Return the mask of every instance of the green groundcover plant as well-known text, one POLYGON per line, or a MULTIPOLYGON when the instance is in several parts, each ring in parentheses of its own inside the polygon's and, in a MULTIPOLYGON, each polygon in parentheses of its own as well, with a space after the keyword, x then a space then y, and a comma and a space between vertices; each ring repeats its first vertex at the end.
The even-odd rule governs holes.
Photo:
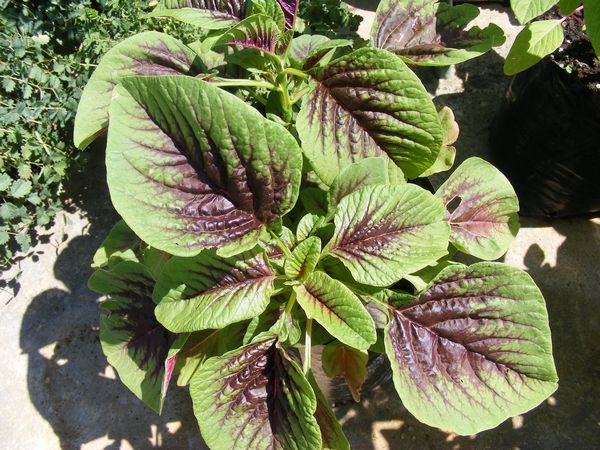
POLYGON ((83 93, 76 120, 75 141, 82 148, 107 131, 107 177, 113 204, 122 217, 94 256, 90 288, 107 296, 100 328, 101 347, 129 390, 160 413, 172 377, 189 388, 202 436, 211 448, 349 449, 349 444, 312 374, 312 346, 324 344, 323 363, 327 375, 343 375, 356 399, 365 378, 369 351, 388 355, 396 388, 406 408, 424 423, 462 434, 477 433, 536 406, 558 388, 546 308, 541 293, 527 273, 499 263, 481 262, 468 266, 451 261, 458 251, 490 262, 504 254, 518 230, 518 201, 507 179, 490 164, 476 157, 463 162, 434 194, 411 181, 451 168, 458 129, 450 109, 436 109, 425 89, 404 61, 438 65, 469 59, 500 41, 495 29, 463 31, 473 10, 430 2, 383 1, 368 45, 355 49, 352 41, 294 34, 298 1, 284 0, 219 1, 165 0, 150 15, 154 17, 173 17, 198 27, 200 40, 187 45, 163 33, 147 32, 125 40, 107 53, 83 93))
POLYGON ((512 9, 519 22, 525 26, 518 35, 506 58, 504 70, 507 75, 513 75, 523 71, 535 65, 545 57, 557 50, 564 42, 563 23, 570 17, 578 18, 583 13, 584 21, 579 20, 586 31, 595 51, 596 55, 600 55, 600 2, 596 0, 511 0, 512 9), (533 20, 557 6, 563 16, 561 19, 539 20, 533 20))

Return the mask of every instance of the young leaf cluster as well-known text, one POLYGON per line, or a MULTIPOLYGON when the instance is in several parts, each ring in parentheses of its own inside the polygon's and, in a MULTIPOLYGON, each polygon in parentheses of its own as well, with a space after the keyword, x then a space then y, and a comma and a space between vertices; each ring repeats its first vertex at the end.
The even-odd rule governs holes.
MULTIPOLYGON (((426 424, 469 435, 535 407, 557 388, 545 302, 528 274, 497 262, 483 262, 468 266, 451 261, 457 251, 489 261, 503 256, 518 230, 518 200, 507 179, 490 164, 476 157, 463 162, 435 193, 421 187, 415 180, 452 167, 458 130, 451 110, 436 108, 418 78, 405 63, 407 53, 396 54, 380 47, 377 40, 355 49, 353 41, 297 33, 298 0, 263 0, 207 2, 163 0, 150 16, 174 18, 199 28, 199 40, 189 45, 165 33, 146 32, 127 39, 108 51, 86 86, 78 110, 74 134, 76 144, 83 148, 107 132, 106 167, 112 201, 121 218, 94 257, 90 288, 107 296, 99 334, 106 357, 132 392, 160 413, 171 379, 189 387, 202 436, 212 449, 348 449, 349 445, 313 375, 312 348, 324 344, 323 369, 331 377, 343 376, 356 400, 367 374, 368 352, 385 353, 391 362, 396 390, 409 411, 426 424)), ((373 33, 396 26, 394 15, 380 14, 373 33)), ((384 2, 382 7, 401 11, 405 1, 384 2)), ((446 53, 460 59, 468 53, 456 48, 446 53)))
POLYGON ((506 58, 504 70, 507 75, 514 75, 531 67, 558 49, 564 41, 563 25, 568 18, 582 16, 583 20, 578 19, 585 28, 596 54, 600 56, 600 3, 594 0, 511 0, 511 7, 519 22, 525 26, 518 35, 506 58), (564 16, 560 19, 533 20, 557 6, 559 11, 564 16))

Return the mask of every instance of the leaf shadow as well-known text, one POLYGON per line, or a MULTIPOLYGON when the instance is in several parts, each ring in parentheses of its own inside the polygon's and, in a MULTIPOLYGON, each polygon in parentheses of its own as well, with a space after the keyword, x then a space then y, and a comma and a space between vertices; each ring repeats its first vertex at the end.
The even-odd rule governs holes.
POLYGON ((188 393, 172 384, 162 415, 158 415, 136 398, 119 380, 107 363, 99 342, 100 296, 88 290, 87 280, 91 274, 90 262, 96 249, 117 219, 106 188, 102 150, 97 150, 85 171, 69 188, 73 195, 71 202, 86 215, 90 225, 81 235, 74 238, 59 253, 53 268, 54 278, 65 288, 51 288, 32 299, 25 312, 20 330, 20 346, 23 354, 27 356, 27 384, 31 401, 40 414, 51 426, 63 449, 80 449, 83 445, 92 443, 100 448, 117 449, 128 445, 134 449, 163 448, 191 448, 206 449, 198 430, 188 393))

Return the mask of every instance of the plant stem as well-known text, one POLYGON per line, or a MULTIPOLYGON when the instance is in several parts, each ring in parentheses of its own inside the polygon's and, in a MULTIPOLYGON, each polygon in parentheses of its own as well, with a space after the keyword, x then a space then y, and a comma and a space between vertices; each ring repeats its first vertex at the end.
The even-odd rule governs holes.
POLYGON ((291 294, 290 298, 286 306, 285 313, 286 315, 290 315, 294 305, 295 305, 296 301, 296 293, 293 291, 291 294))
POLYGON ((274 90, 275 86, 273 84, 263 81, 253 80, 233 79, 229 79, 231 80, 214 81, 209 84, 219 87, 251 87, 264 88, 274 90))
POLYGON ((311 369, 312 344, 311 340, 312 336, 312 319, 307 319, 306 325, 305 340, 305 349, 303 365, 303 370, 306 376, 311 369))
POLYGON ((285 69, 284 68, 283 73, 284 73, 296 76, 303 79, 308 79, 309 75, 302 71, 294 68, 289 67, 285 69))
POLYGON ((283 240, 272 231, 270 229, 269 232, 271 235, 275 240, 278 246, 282 251, 285 255, 286 257, 290 257, 291 256, 291 252, 283 240))

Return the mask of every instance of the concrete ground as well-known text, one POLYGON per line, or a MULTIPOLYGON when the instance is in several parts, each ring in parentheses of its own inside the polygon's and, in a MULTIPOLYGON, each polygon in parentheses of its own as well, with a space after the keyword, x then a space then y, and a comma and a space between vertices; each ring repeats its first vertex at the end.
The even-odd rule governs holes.
MULTIPOLYGON (((0 440, 2 448, 14 450, 83 449, 203 449, 187 392, 182 389, 171 389, 162 418, 149 410, 120 383, 107 365, 98 341, 98 297, 86 288, 91 256, 116 219, 105 187, 103 166, 100 152, 90 163, 89 172, 70 189, 76 193, 71 210, 64 213, 27 258, 21 260, 3 277, 6 281, 20 271, 18 282, 4 287, 0 293, 0 393, 0 440)), ((600 291, 600 219, 582 219, 547 221, 523 219, 521 231, 505 258, 506 262, 528 271, 538 283, 547 300, 560 386, 554 396, 531 412, 507 421, 497 429, 468 437, 455 436, 420 424, 404 409, 391 384, 387 383, 366 397, 362 403, 341 406, 336 411, 354 449, 600 449, 600 291)), ((438 103, 453 107, 462 132, 457 146, 460 160, 473 154, 486 156, 488 127, 506 88, 507 80, 502 74, 502 58, 494 51, 485 56, 459 66, 449 78, 439 82, 426 75, 426 84, 438 103)), ((494 21, 508 31, 512 40, 517 30, 502 8, 486 9, 480 21, 494 21)), ((378 2, 352 1, 355 6, 370 7, 378 2)), ((500 56, 506 53, 508 45, 499 50, 500 56)))

